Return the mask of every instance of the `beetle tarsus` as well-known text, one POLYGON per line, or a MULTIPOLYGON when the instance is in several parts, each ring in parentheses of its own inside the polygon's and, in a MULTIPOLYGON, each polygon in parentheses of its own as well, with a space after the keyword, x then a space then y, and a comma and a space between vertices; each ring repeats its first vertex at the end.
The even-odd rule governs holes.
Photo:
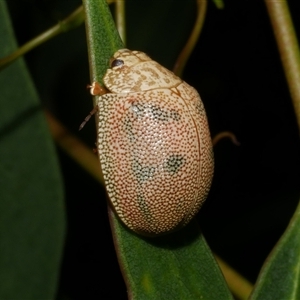
POLYGON ((86 116, 86 117, 79 127, 79 131, 82 130, 82 129, 85 125, 90 119, 98 110, 98 108, 96 105, 93 110, 90 112, 88 116, 86 116))

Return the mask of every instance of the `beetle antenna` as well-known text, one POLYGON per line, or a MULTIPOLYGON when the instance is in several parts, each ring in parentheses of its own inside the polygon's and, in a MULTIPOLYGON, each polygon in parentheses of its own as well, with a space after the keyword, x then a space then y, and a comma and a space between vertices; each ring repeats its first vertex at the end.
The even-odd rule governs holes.
POLYGON ((79 131, 81 130, 90 119, 98 110, 98 106, 95 106, 91 112, 86 116, 84 120, 79 127, 79 131))

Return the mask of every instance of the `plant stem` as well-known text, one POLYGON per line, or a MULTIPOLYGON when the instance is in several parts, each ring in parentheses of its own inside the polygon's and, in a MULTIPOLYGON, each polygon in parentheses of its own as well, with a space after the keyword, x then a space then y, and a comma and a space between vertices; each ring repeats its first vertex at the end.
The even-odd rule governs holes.
POLYGON ((64 127, 62 123, 57 120, 50 112, 46 111, 45 110, 45 114, 51 134, 57 145, 70 157, 79 165, 85 170, 99 182, 104 186, 104 181, 101 169, 99 160, 96 154, 90 148, 80 141, 77 137, 73 135, 64 127))
POLYGON ((22 46, 16 51, 4 58, 0 60, 0 70, 1 70, 9 65, 18 58, 31 50, 61 33, 63 33, 76 28, 84 22, 84 17, 83 8, 84 7, 80 6, 66 18, 58 23, 58 24, 52 27, 46 31, 36 37, 22 46))
POLYGON ((212 138, 212 142, 214 147, 216 146, 219 141, 225 138, 229 138, 232 142, 234 144, 237 146, 240 146, 240 144, 236 137, 232 132, 227 131, 223 131, 219 133, 212 138))
POLYGON ((198 8, 197 13, 197 18, 194 27, 190 36, 185 46, 179 55, 173 69, 173 71, 177 76, 181 77, 182 75, 183 70, 190 56, 201 33, 203 26, 207 9, 207 0, 197 0, 197 4, 198 8))
POLYGON ((287 2, 284 0, 279 1, 275 1, 265 0, 265 2, 269 15, 275 36, 277 43, 281 59, 291 96, 299 128, 300 128, 300 60, 299 47, 294 27, 292 21, 287 2))

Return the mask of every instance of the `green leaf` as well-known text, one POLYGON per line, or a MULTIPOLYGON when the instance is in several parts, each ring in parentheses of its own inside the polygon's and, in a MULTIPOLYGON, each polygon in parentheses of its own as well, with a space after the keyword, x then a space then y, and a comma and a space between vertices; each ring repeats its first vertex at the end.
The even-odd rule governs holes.
MULTIPOLYGON (((63 247, 64 229, 64 212, 62 182, 55 151, 36 92, 24 63, 23 59, 19 59, 0 73, 1 104, 0 117, 0 155, 1 159, 0 170, 0 210, 1 214, 0 223, 1 233, 0 256, 0 299, 53 299, 56 293, 63 247)), ((12 52, 17 48, 6 6, 4 1, 0 1, 0 33, 1 39, 0 56, 4 57, 12 52)))
POLYGON ((189 225, 177 232, 164 236, 153 238, 147 238, 139 236, 126 229, 115 216, 111 211, 111 222, 114 232, 114 238, 122 271, 128 288, 130 299, 197 299, 220 300, 233 299, 217 264, 202 234, 196 221, 192 221, 189 225))
POLYGON ((297 209, 288 227, 276 246, 271 253, 262 269, 250 299, 255 300, 259 299, 266 300, 279 300, 286 299, 293 300, 300 299, 300 234, 299 236, 300 228, 300 205, 299 203, 297 209))
POLYGON ((86 16, 85 20, 87 36, 87 40, 89 55, 91 82, 96 81, 102 83, 102 79, 109 65, 109 59, 118 49, 125 48, 116 29, 107 4, 106 1, 96 0, 83 0, 84 8, 86 16))
POLYGON ((214 3, 218 9, 223 9, 224 8, 224 4, 223 0, 213 0, 214 3))
MULTIPOLYGON (((233 299, 231 295, 217 264, 214 259, 195 221, 180 231, 166 236, 155 238, 146 238, 137 235, 122 225, 111 210, 110 217, 116 249, 118 253, 119 261, 127 287, 131 299, 220 299, 233 299)), ((86 21, 92 80, 101 81, 108 64, 109 59, 116 50, 124 47, 117 33, 108 8, 104 0, 83 0, 86 13, 86 21)))

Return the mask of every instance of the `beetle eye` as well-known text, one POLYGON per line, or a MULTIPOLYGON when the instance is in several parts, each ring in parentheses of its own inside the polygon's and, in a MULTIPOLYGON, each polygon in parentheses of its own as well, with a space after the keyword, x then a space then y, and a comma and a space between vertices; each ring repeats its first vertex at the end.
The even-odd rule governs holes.
POLYGON ((111 64, 111 68, 118 66, 120 66, 124 64, 124 61, 120 59, 116 59, 114 60, 113 60, 111 64))

